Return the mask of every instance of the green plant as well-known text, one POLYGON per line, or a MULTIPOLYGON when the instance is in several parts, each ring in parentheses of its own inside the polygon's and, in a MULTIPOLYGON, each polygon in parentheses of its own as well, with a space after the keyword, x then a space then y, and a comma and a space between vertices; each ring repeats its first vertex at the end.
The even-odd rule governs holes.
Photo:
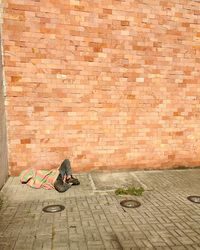
POLYGON ((126 188, 119 188, 115 190, 115 194, 118 195, 130 195, 141 196, 143 194, 144 190, 144 188, 142 187, 137 188, 135 187, 128 187, 126 188))

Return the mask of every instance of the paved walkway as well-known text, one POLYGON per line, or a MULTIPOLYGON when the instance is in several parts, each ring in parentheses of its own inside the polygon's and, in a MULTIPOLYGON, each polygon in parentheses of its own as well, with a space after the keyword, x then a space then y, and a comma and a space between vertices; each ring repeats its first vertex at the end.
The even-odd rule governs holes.
POLYGON ((0 192, 4 200, 3 206, 0 211, 0 250, 39 250, 43 249, 48 250, 69 250, 122 249, 200 249, 200 204, 191 203, 187 198, 188 195, 200 195, 200 169, 191 169, 187 170, 143 171, 107 173, 99 173, 81 174, 77 175, 82 185, 73 187, 65 193, 60 194, 55 191, 35 190, 19 183, 19 178, 14 178, 10 177, 4 187, 0 192), (144 186, 145 192, 141 197, 117 196, 114 193, 115 188, 127 185, 144 186), (120 200, 134 198, 143 204, 139 207, 134 209, 120 207, 120 200), (52 214, 43 212, 41 208, 50 204, 60 204, 65 206, 65 210, 61 212, 52 214))

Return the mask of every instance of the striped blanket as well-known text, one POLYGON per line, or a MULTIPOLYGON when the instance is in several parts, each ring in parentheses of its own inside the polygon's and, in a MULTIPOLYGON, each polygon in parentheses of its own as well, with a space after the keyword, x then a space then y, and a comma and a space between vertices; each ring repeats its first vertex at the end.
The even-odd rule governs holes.
POLYGON ((58 169, 46 170, 38 170, 31 168, 23 171, 22 172, 20 176, 20 179, 21 183, 26 184, 31 187, 34 188, 38 189, 39 188, 50 189, 54 189, 54 183, 57 177, 58 177, 59 171, 58 169))

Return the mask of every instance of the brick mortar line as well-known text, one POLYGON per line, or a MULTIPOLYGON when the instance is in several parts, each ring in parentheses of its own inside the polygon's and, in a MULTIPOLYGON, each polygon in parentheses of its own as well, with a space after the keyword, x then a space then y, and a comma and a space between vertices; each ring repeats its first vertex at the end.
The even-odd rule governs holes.
MULTIPOLYGON (((80 223, 82 228, 83 234, 85 238, 85 241, 87 249, 88 250, 87 238, 84 228, 83 221, 79 208, 77 203, 77 199, 75 198, 76 205, 78 209, 78 213, 80 218, 80 223)), ((68 233, 69 231, 69 222, 68 224, 68 233)), ((86 202, 88 203, 87 200, 86 202)), ((69 242, 70 243, 70 239, 69 242)), ((70 244, 68 245, 70 246, 70 244)))
MULTIPOLYGON (((101 204, 99 204, 105 216, 108 223, 112 230, 112 231, 116 237, 119 244, 120 244, 121 248, 122 246, 119 239, 118 238, 116 234, 116 233, 115 229, 109 221, 107 214, 106 214, 104 209, 101 204)), ((119 209, 121 208, 123 211, 120 212, 122 213, 127 213, 126 209, 122 207, 120 207, 119 208, 118 210, 117 208, 117 215, 118 213, 119 215, 120 211, 119 209)), ((124 224, 122 219, 122 225, 124 225, 124 226, 127 230, 127 232, 130 237, 131 238, 132 238, 128 230, 128 228, 125 223, 124 224)), ((132 239, 135 244, 137 245, 137 244, 134 239, 132 239)), ((119 203, 118 200, 116 200, 118 203, 119 203)), ((147 238, 145 235, 146 239, 147 239, 147 238)), ((128 215, 130 216, 129 213, 128 215)), ((119 204, 118 205, 120 206, 119 204)))
MULTIPOLYGON (((98 223, 97 223, 93 214, 93 210, 91 208, 87 198, 86 197, 86 201, 88 205, 88 209, 90 210, 92 217, 94 221, 94 223, 96 227, 97 231, 98 231, 101 238, 102 244, 103 242, 104 249, 106 249, 106 247, 103 236, 101 233, 100 229, 99 231, 98 223)), ((100 203, 99 205, 101 206, 100 203)))
MULTIPOLYGON (((183 221, 180 215, 176 215, 178 214, 176 212, 175 215, 180 221, 180 222, 184 222, 184 219, 183 221)), ((174 223, 177 223, 173 221, 173 219, 168 218, 175 227, 176 228, 175 230, 177 229, 176 224, 174 223)), ((183 230, 182 232, 182 229, 180 229, 182 233, 183 232, 185 237, 185 235, 190 239, 196 244, 190 236, 185 234, 183 230)), ((195 231, 187 222, 185 222, 188 226, 190 230, 195 231)), ((160 212, 162 216, 163 214, 162 210, 158 207, 159 208, 157 208, 160 212)), ((169 229, 165 227, 166 230, 171 234, 170 230, 169 229)), ((178 240, 182 246, 182 242, 178 239, 176 237, 176 240, 178 240)), ((170 209, 172 208, 168 207, 169 210, 173 212, 171 213, 175 213, 170 209)), ((159 234, 163 240, 165 240, 162 236, 162 235, 159 234)), ((183 209, 182 211, 185 213, 183 209)), ((159 193, 161 194, 160 191, 159 193)), ((172 236, 174 237, 173 234, 172 236)))

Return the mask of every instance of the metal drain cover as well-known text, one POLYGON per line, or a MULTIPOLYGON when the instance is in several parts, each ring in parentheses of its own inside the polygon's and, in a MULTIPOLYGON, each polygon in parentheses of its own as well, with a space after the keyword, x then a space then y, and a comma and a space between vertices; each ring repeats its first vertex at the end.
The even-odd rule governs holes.
POLYGON ((50 205, 45 207, 42 209, 42 210, 47 213, 54 213, 59 212, 65 209, 66 208, 62 205, 50 205))
POLYGON ((120 205, 127 208, 135 208, 140 206, 141 204, 141 203, 135 200, 124 200, 120 202, 120 205))
POLYGON ((200 196, 188 196, 187 199, 192 202, 200 204, 200 196))

